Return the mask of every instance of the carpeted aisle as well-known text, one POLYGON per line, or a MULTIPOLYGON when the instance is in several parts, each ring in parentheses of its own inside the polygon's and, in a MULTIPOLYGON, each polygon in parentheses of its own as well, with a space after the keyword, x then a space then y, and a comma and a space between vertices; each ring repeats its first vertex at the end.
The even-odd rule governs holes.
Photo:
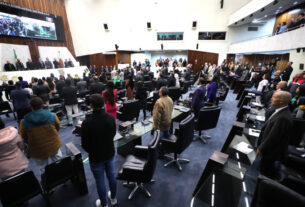
MULTIPOLYGON (((171 165, 166 168, 163 166, 167 160, 158 160, 157 167, 154 176, 155 183, 149 185, 147 187, 153 197, 148 198, 139 190, 130 202, 127 198, 132 189, 122 187, 122 181, 118 181, 118 206, 123 207, 133 207, 137 206, 154 207, 185 207, 190 205, 193 191, 203 171, 208 159, 215 150, 220 150, 236 118, 238 108, 236 107, 237 103, 235 99, 236 95, 230 91, 225 102, 221 103, 222 108, 220 118, 216 129, 210 130, 203 132, 212 136, 206 145, 198 140, 193 142, 190 146, 181 156, 190 160, 189 164, 182 164, 183 171, 179 172, 175 165, 171 165)), ((78 192, 69 181, 65 186, 57 187, 51 198, 52 206, 59 207, 91 207, 95 206, 95 201, 97 197, 95 182, 90 170, 89 164, 85 162, 85 170, 89 192, 86 196, 79 196, 78 192)), ((80 145, 80 137, 71 134, 72 127, 68 127, 60 130, 60 134, 63 145, 71 141, 83 152, 80 145)), ((29 201, 29 207, 41 207, 46 205, 41 196, 38 196, 29 201)), ((124 161, 123 157, 116 155, 116 169, 118 170, 124 161)), ((39 179, 39 169, 35 168, 35 163, 31 159, 30 167, 39 179)), ((11 118, 7 119, 2 116, 7 124, 16 126, 16 122, 11 118)), ((150 134, 143 137, 144 143, 147 143, 151 136, 150 134)), ((87 155, 84 151, 83 158, 87 158, 87 155)), ((62 146, 63 153, 65 154, 65 150, 62 146)))

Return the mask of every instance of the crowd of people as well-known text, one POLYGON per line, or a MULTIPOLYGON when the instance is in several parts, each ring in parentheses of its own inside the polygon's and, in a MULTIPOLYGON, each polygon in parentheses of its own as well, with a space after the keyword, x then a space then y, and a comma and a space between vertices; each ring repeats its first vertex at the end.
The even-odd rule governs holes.
POLYGON ((44 69, 63 68, 75 67, 74 66, 74 64, 71 58, 67 59, 66 58, 64 62, 60 57, 58 61, 55 57, 53 60, 53 62, 50 61, 48 57, 47 57, 45 61, 42 61, 40 57, 38 61, 39 62, 33 62, 29 57, 26 63, 26 65, 19 60, 21 59, 17 59, 15 65, 13 64, 8 60, 4 66, 4 71, 20 71, 27 70, 44 69))
MULTIPOLYGON (((291 114, 296 117, 304 117, 305 105, 305 72, 297 74, 289 84, 288 83, 293 69, 290 61, 284 71, 277 71, 274 63, 260 68, 251 67, 248 63, 242 64, 224 61, 220 66, 206 62, 200 71, 194 74, 190 63, 183 72, 175 68, 170 73, 166 64, 158 72, 157 80, 151 75, 150 66, 128 67, 121 70, 111 67, 103 67, 98 71, 90 67, 88 74, 84 73, 82 77, 68 75, 57 78, 52 74, 48 77, 40 79, 33 77, 30 83, 21 78, 15 83, 11 80, 1 86, 1 96, 3 91, 7 100, 11 102, 17 114, 19 130, 11 126, 6 126, 0 118, 0 178, 5 179, 25 170, 29 163, 23 152, 23 144, 27 146, 27 154, 34 160, 41 170, 51 161, 55 161, 63 157, 60 148, 62 143, 59 134, 60 122, 57 116, 45 108, 53 94, 57 94, 62 98, 69 120, 73 112, 77 114, 79 110, 77 98, 90 94, 89 103, 93 113, 81 125, 81 140, 83 149, 88 152, 90 167, 96 181, 99 198, 96 203, 97 206, 106 206, 108 197, 113 205, 117 204, 116 196, 117 192, 114 163, 115 150, 113 140, 116 133, 117 117, 117 103, 118 89, 126 89, 126 100, 139 99, 145 120, 146 118, 146 101, 148 93, 144 85, 145 80, 155 81, 155 88, 159 93, 159 98, 154 105, 152 113, 153 119, 153 129, 161 131, 162 137, 168 137, 174 103, 169 94, 168 87, 175 87, 180 88, 180 84, 193 79, 197 88, 194 92, 191 102, 191 108, 197 118, 201 108, 206 105, 215 104, 219 84, 220 76, 232 77, 249 82, 253 85, 253 93, 258 94, 260 103, 266 105, 266 120, 272 120, 273 126, 267 121, 266 127, 262 131, 257 151, 257 155, 262 157, 262 172, 268 174, 271 170, 269 165, 277 159, 281 159, 283 152, 283 146, 273 142, 276 135, 280 141, 290 132, 292 124, 291 114), (107 195, 105 184, 104 171, 108 177, 110 190, 107 195), (283 127, 286 131, 282 135, 278 133, 276 127, 283 127), (274 150, 270 150, 270 142, 274 145, 274 150), (3 159, 3 156, 12 156, 8 159, 3 159), (8 152, 15 152, 14 156, 8 152)), ((1 97, 0 102, 5 102, 1 97)))
POLYGON ((185 59, 179 58, 179 60, 178 60, 175 58, 170 58, 162 59, 160 56, 160 58, 156 60, 155 65, 157 67, 159 66, 160 67, 164 66, 169 67, 186 67, 187 65, 187 60, 185 59))

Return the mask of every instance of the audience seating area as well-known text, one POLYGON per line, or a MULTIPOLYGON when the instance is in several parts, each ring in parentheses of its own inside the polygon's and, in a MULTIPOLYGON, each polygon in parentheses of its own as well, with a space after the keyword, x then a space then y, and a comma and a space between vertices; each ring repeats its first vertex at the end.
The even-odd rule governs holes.
MULTIPOLYGON (((224 206, 250 206, 254 207, 263 206, 305 206, 305 160, 304 155, 305 137, 305 118, 293 118, 293 129, 290 137, 285 162, 275 162, 276 176, 271 178, 260 175, 260 159, 256 155, 257 144, 259 135, 264 124, 268 118, 266 114, 269 104, 262 99, 268 91, 273 90, 266 85, 261 94, 255 94, 251 88, 255 83, 248 79, 244 80, 220 70, 215 72, 217 88, 217 94, 214 101, 206 103, 200 110, 197 117, 193 114, 192 103, 192 96, 197 88, 196 84, 199 78, 203 78, 209 85, 210 81, 202 71, 197 74, 192 74, 189 80, 185 80, 180 73, 180 87, 169 87, 169 95, 174 103, 174 107, 169 138, 162 137, 162 132, 152 129, 152 117, 148 115, 145 120, 141 110, 141 101, 136 99, 128 100, 125 82, 115 85, 117 92, 117 133, 114 141, 116 150, 115 162, 118 182, 118 205, 127 206, 224 206), (182 162, 190 163, 182 169, 182 162), (140 189, 148 199, 138 192, 140 189), (262 103, 256 103, 259 97, 262 103), (169 157, 169 153, 173 153, 174 157, 169 157), (124 187, 132 187, 131 191, 124 187)), ((80 141, 80 122, 91 115, 89 97, 93 93, 92 84, 96 81, 94 77, 99 74, 91 74, 84 77, 84 87, 78 87, 77 95, 79 112, 68 117, 63 98, 58 91, 49 96, 49 103, 45 106, 51 111, 56 113, 61 122, 62 128, 60 134, 66 153, 65 157, 46 166, 42 171, 30 160, 30 167, 23 172, 0 182, 0 199, 3 207, 30 204, 27 206, 92 206, 97 196, 95 185, 88 162, 88 155, 82 148, 80 141), (64 200, 62 204, 57 201, 64 200), (73 120, 72 125, 69 118, 73 120)), ((155 103, 159 97, 158 87, 160 79, 154 79, 150 76, 146 76, 143 84, 147 93, 146 110, 152 113, 155 103)), ((1 105, 0 115, 7 124, 18 127, 16 119, 4 117, 15 113, 9 102, 3 101, 1 105)), ((134 94, 137 90, 137 82, 135 82, 134 94)), ((76 87, 79 81, 74 79, 76 87)), ((168 74, 161 79, 168 79, 168 74)), ((61 80, 54 79, 55 83, 61 80)))

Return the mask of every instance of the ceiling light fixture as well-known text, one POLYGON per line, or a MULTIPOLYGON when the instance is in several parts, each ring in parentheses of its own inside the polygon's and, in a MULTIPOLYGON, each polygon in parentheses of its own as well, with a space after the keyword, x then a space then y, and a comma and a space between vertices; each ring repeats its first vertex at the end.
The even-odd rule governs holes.
POLYGON ((266 18, 268 15, 263 16, 266 18))
POLYGON ((299 3, 296 1, 293 3, 295 5, 299 3))
POLYGON ((280 6, 279 9, 282 9, 282 6, 280 6))

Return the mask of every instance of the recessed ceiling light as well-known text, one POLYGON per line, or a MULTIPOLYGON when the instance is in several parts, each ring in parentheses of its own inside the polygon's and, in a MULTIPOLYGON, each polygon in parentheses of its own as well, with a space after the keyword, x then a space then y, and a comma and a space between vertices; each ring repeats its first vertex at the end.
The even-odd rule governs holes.
POLYGON ((268 15, 263 16, 266 18, 268 15))
POLYGON ((283 7, 281 6, 278 8, 281 9, 283 7))
POLYGON ((299 3, 296 1, 293 3, 295 5, 299 3))

